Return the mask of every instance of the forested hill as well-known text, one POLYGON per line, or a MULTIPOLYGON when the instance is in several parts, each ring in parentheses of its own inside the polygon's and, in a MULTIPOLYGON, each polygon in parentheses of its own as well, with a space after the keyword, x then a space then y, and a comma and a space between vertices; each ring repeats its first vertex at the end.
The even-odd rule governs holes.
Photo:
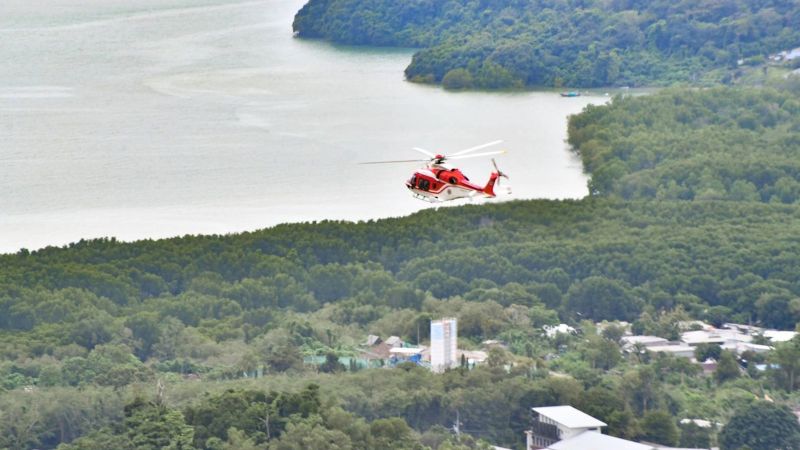
POLYGON ((414 81, 443 82, 451 87, 499 88, 521 86, 634 86, 686 82, 729 80, 740 59, 762 60, 767 54, 800 46, 800 4, 796 1, 772 0, 753 1, 743 0, 653 0, 490 0, 476 1, 454 0, 310 0, 296 15, 293 28, 302 37, 322 38, 345 44, 422 47, 406 70, 406 76, 414 81))
MULTIPOLYGON (((695 356, 720 360, 712 380, 688 359, 621 351, 622 327, 608 326, 599 334, 596 321, 628 320, 634 333, 678 339, 682 323, 698 318, 718 326, 729 321, 793 330, 800 319, 800 213, 797 165, 800 102, 791 82, 779 89, 668 90, 644 98, 618 97, 606 106, 592 107, 569 120, 569 139, 592 175, 592 196, 576 201, 531 200, 423 211, 408 217, 356 223, 332 222, 287 225, 228 236, 197 236, 126 243, 103 239, 0 256, 0 449, 260 449, 339 448, 458 449, 487 448, 465 433, 508 447, 522 445, 532 406, 572 404, 608 423, 612 435, 676 446, 709 448, 713 431, 679 425, 683 416, 733 424, 720 432, 720 443, 737 427, 733 411, 745 418, 754 398, 797 399, 800 377, 800 339, 778 344, 768 355, 745 352, 741 360, 717 347, 699 347, 695 356), (459 348, 475 350, 487 339, 505 341, 507 348, 489 348, 485 366, 461 367, 439 376, 412 364, 362 371, 366 335, 398 336, 409 343, 427 345, 431 318, 457 317, 459 348), (541 327, 564 322, 577 326, 582 334, 545 337, 541 327), (460 440, 448 432, 455 415, 465 426, 460 440)), ((754 424, 746 435, 779 435, 754 424)), ((800 431, 788 428, 787 439, 800 439, 800 431)), ((794 415, 781 411, 795 427, 794 415)), ((792 443, 767 448, 797 448, 792 443)))
POLYGON ((524 201, 422 212, 406 218, 356 224, 332 222, 288 225, 240 235, 192 237, 130 243, 100 240, 0 257, 0 393, 0 410, 0 448, 51 448, 82 436, 70 450, 97 448, 163 448, 175 439, 186 443, 181 448, 215 449, 249 439, 261 449, 296 449, 315 438, 324 449, 336 438, 343 448, 381 449, 385 439, 404 439, 392 448, 417 449, 422 436, 433 433, 446 441, 451 417, 459 411, 466 428, 495 443, 512 447, 523 439, 531 405, 575 404, 610 423, 609 433, 677 445, 677 434, 653 435, 673 415, 727 419, 732 408, 741 408, 765 388, 778 392, 795 390, 796 384, 783 370, 800 350, 788 345, 773 375, 718 391, 697 375, 697 366, 671 359, 622 362, 619 345, 586 328, 586 338, 543 340, 540 327, 564 320, 577 325, 582 320, 633 320, 636 332, 676 338, 677 321, 698 318, 717 324, 734 321, 791 329, 800 318, 800 241, 800 206, 748 202, 630 202, 589 198, 579 201, 524 201), (511 353, 497 352, 486 370, 456 371, 440 379, 425 370, 393 370, 320 378, 302 357, 329 355, 321 371, 342 372, 338 357, 359 355, 358 345, 368 334, 397 335, 409 342, 426 342, 431 317, 457 316, 460 348, 474 348, 485 339, 506 340, 511 353), (570 352, 549 366, 575 376, 581 382, 531 371, 532 359, 565 351, 570 352), (130 396, 154 390, 155 379, 170 379, 170 407, 130 396), (259 384, 215 384, 256 373, 260 366, 270 375, 259 384), (316 392, 297 393, 305 380, 323 383, 324 403, 316 392), (508 373, 499 366, 517 358, 520 369, 508 373), (258 392, 221 391, 225 387, 259 387, 258 392), (268 435, 259 419, 269 414, 273 423, 268 435), (213 383, 180 380, 187 373, 213 383), (151 447, 127 445, 131 439, 153 443, 151 447), (307 397, 309 408, 293 409, 307 397), (289 380, 273 375, 290 372, 289 380))
MULTIPOLYGON (((283 323, 282 316, 331 308, 342 327, 354 323, 369 329, 393 310, 420 310, 425 292, 438 299, 461 298, 507 307, 512 304, 549 309, 561 314, 564 319, 636 320, 643 311, 669 309, 679 305, 699 319, 752 321, 779 328, 793 328, 798 312, 791 300, 800 295, 800 247, 795 237, 800 233, 800 208, 749 203, 642 202, 635 203, 588 199, 568 202, 530 201, 422 212, 406 218, 356 224, 334 222, 285 226, 241 235, 196 237, 126 243, 102 240, 0 257, 0 328, 6 331, 0 349, 5 356, 47 351, 74 342, 90 347, 114 338, 113 321, 148 321, 171 316, 218 339, 246 334, 251 338, 283 323), (100 329, 85 336, 87 325, 100 329), (56 323, 62 332, 51 334, 56 323)), ((143 359, 152 356, 155 335, 142 336, 136 352, 143 359)), ((396 325, 409 334, 416 318, 399 314, 396 325)), ((464 337, 482 337, 482 330, 461 324, 464 337)))
POLYGON ((791 203, 800 202, 800 77, 795 77, 779 88, 749 89, 670 90, 643 97, 617 97, 608 105, 590 106, 581 114, 571 117, 569 121, 569 142, 582 158, 585 169, 593 174, 589 188, 592 195, 616 196, 627 199, 733 200, 791 203))

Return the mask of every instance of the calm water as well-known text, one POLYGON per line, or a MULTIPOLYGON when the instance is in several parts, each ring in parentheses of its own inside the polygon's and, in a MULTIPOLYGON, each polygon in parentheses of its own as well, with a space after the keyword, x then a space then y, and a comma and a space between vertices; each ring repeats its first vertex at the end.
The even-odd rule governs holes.
MULTIPOLYGON (((563 99, 555 93, 452 93, 403 81, 403 72, 412 51, 344 48, 292 38, 291 21, 303 0, 226 1, 218 0, 2 0, 0 8, 0 252, 64 244, 82 238, 113 236, 125 240, 199 233, 222 233, 267 227, 276 223, 331 218, 355 220, 408 214, 428 205, 410 197, 402 184, 416 165, 358 166, 358 161, 414 158, 413 146, 448 152, 502 138, 509 153, 496 159, 511 178, 513 198, 574 198, 586 195, 586 177, 564 144, 567 115, 580 111, 586 104, 604 102, 603 96, 563 99)), ((473 180, 484 181, 490 170, 489 160, 471 159, 460 165, 473 180)))

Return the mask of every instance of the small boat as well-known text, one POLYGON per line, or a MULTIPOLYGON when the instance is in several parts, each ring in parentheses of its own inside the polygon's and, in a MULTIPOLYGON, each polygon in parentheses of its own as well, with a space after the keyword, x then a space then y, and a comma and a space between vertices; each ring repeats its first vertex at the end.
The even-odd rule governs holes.
POLYGON ((567 92, 562 92, 559 94, 563 97, 578 97, 581 95, 580 92, 574 91, 571 91, 567 92))

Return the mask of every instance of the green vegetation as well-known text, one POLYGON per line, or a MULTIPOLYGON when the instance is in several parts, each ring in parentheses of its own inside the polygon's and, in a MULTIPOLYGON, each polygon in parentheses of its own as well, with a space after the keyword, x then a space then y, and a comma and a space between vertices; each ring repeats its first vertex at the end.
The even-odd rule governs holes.
POLYGON ((581 156, 585 169, 592 173, 590 193, 632 199, 760 201, 791 205, 800 199, 800 84, 794 83, 783 89, 738 89, 718 88, 703 90, 668 90, 644 97, 617 97, 607 106, 589 106, 585 112, 569 119, 569 142, 581 156))
POLYGON ((457 81, 456 88, 502 88, 552 86, 634 86, 679 83, 733 82, 739 76, 752 77, 748 66, 761 66, 769 54, 800 45, 800 6, 795 2, 768 0, 754 2, 742 0, 705 1, 566 0, 504 0, 476 1, 310 0, 296 15, 293 28, 300 36, 326 39, 340 43, 364 45, 422 47, 406 70, 407 78, 414 81, 430 82, 457 81))
POLYGON ((681 446, 720 444, 725 448, 796 445, 797 427, 785 425, 786 409, 757 402, 764 397, 797 405, 800 385, 800 336, 765 354, 746 353, 740 358, 715 346, 697 347, 697 359, 716 358, 720 364, 711 376, 687 359, 620 349, 621 327, 598 321, 630 320, 634 332, 676 339, 689 319, 750 323, 783 329, 796 329, 800 314, 800 204, 781 189, 799 182, 793 159, 800 115, 798 90, 790 84, 779 88, 663 92, 644 99, 620 96, 607 106, 591 107, 569 121, 570 140, 592 173, 592 195, 579 201, 525 201, 424 211, 405 218, 356 223, 330 222, 287 225, 230 236, 197 236, 130 243, 102 239, 0 257, 0 449, 329 449, 464 449, 520 445, 532 406, 571 404, 608 423, 611 435, 681 446), (430 318, 457 316, 460 348, 477 349, 486 338, 505 341, 508 349, 492 348, 486 365, 437 375, 408 362, 392 369, 365 369, 357 361, 367 334, 396 335, 411 343, 427 343, 430 318), (578 333, 546 337, 541 327, 563 321, 578 327, 578 333), (729 425, 721 431, 676 422, 681 418, 700 418, 729 425), (736 422, 752 416, 777 424, 777 428, 736 422), (663 186, 693 193, 685 196, 659 195, 663 186), (462 423, 460 439, 448 430, 457 415, 462 423), (771 429, 766 445, 752 439, 764 429, 771 429), (720 195, 706 195, 710 182, 720 195), (752 187, 734 187, 743 179, 752 187))
POLYGON ((117 436, 140 436, 153 446, 190 440, 198 448, 218 448, 244 440, 259 448, 297 448, 284 443, 326 433, 343 448, 381 448, 375 422, 400 416, 410 428, 403 433, 408 443, 449 442, 453 437, 436 427, 449 427, 457 410, 466 429, 493 443, 511 445, 522 440, 530 406, 569 403, 585 409, 610 424, 610 432, 620 436, 674 442, 679 434, 666 425, 656 430, 646 425, 660 418, 646 412, 667 411, 670 417, 701 417, 724 421, 732 405, 744 406, 766 387, 776 399, 790 394, 798 382, 793 371, 800 342, 782 345, 780 367, 742 380, 719 376, 720 384, 708 384, 693 364, 669 358, 622 356, 614 330, 599 335, 586 323, 581 337, 543 338, 539 326, 565 320, 621 318, 631 320, 645 332, 668 335, 676 322, 690 317, 748 320, 779 326, 797 318, 799 206, 750 202, 623 202, 618 200, 590 199, 569 202, 531 201, 423 212, 407 218, 355 224, 331 222, 283 226, 242 235, 193 237, 125 244, 106 239, 2 257, 0 381, 7 391, 0 399, 0 448, 48 448, 84 436, 72 448, 101 448, 117 436), (476 370, 436 376, 423 369, 346 371, 332 362, 320 369, 302 364, 303 355, 356 356, 356 345, 369 333, 425 340, 430 316, 457 315, 462 346, 471 347, 486 338, 508 341, 511 355, 493 355, 516 366, 507 374, 501 361, 476 370), (279 407, 281 395, 301 395, 310 382, 320 385, 320 409, 303 414, 270 412, 270 434, 257 418, 279 407), (156 379, 167 380, 166 404, 152 400, 156 379), (242 400, 216 397, 228 389, 247 389, 242 400), (785 317, 777 316, 766 299, 784 299, 785 317), (248 417, 227 419, 213 408, 227 408, 248 417), (263 366, 267 377, 249 381, 243 377, 263 366), (212 426, 196 421, 203 417, 220 417, 220 424, 212 426), (548 370, 570 374, 572 378, 546 378, 548 370), (59 417, 82 418, 58 426, 59 417))
POLYGON ((781 407, 768 402, 756 402, 736 413, 725 427, 720 436, 721 449, 726 450, 733 450, 747 448, 754 450, 791 449, 800 448, 800 426, 795 415, 785 407, 781 407))

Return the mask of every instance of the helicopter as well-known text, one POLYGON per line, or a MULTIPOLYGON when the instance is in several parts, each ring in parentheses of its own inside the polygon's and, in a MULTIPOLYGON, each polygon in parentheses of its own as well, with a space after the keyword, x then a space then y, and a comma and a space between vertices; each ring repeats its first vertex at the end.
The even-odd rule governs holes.
POLYGON ((446 161, 502 154, 506 152, 504 150, 475 153, 471 153, 504 142, 498 140, 448 154, 438 154, 415 146, 412 149, 428 157, 424 159, 418 159, 364 162, 360 164, 386 164, 416 162, 424 162, 425 166, 415 171, 404 184, 415 198, 430 202, 441 202, 463 198, 473 198, 478 197, 491 198, 496 197, 495 186, 500 184, 499 178, 509 178, 506 174, 500 171, 494 159, 491 159, 494 169, 485 185, 481 186, 470 181, 468 177, 459 169, 448 165, 446 161))

